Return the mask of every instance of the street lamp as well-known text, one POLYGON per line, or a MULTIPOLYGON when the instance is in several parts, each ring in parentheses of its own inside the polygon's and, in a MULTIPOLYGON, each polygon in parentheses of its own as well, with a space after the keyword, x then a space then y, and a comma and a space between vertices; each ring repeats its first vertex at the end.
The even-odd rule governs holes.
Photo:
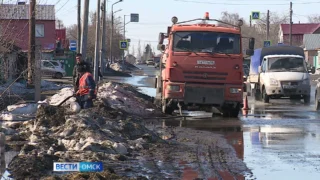
POLYGON ((113 48, 112 50, 113 36, 114 22, 114 17, 113 6, 118 3, 122 2, 124 0, 120 0, 112 4, 111 11, 112 20, 111 21, 111 31, 110 46, 110 60, 112 63, 112 56, 113 58, 112 54, 113 50, 112 52, 113 48))
MULTIPOLYGON (((125 21, 126 17, 127 16, 131 16, 129 15, 124 15, 124 20, 123 24, 124 22, 123 28, 123 32, 124 40, 126 40, 125 31, 126 31, 125 27, 128 23, 132 22, 130 21, 126 23, 126 19, 125 21)), ((125 51, 123 51, 123 65, 125 62, 125 51)))

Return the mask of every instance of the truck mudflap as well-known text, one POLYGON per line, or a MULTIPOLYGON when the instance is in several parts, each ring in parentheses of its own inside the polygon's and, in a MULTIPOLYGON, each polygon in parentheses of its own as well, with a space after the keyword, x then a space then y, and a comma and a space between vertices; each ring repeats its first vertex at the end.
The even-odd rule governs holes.
POLYGON ((189 103, 208 104, 223 104, 224 100, 225 100, 224 95, 225 88, 213 88, 205 87, 207 88, 202 87, 190 86, 185 86, 184 101, 186 104, 189 103))

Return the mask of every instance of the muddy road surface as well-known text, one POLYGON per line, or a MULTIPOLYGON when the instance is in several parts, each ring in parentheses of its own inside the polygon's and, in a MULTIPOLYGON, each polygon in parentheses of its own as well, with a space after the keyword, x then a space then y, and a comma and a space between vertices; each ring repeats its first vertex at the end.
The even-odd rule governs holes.
MULTIPOLYGON (((149 179, 179 179, 192 180, 199 179, 232 180, 239 179, 278 180, 288 179, 293 180, 298 179, 318 180, 320 175, 320 112, 315 112, 313 98, 310 105, 305 105, 300 101, 286 100, 271 100, 269 104, 258 102, 249 97, 249 103, 250 111, 240 114, 238 118, 223 118, 218 116, 212 117, 211 113, 197 112, 183 112, 183 114, 193 117, 169 119, 158 118, 147 120, 144 125, 157 132, 169 143, 160 144, 144 149, 141 154, 135 154, 126 161, 113 165, 114 171, 118 174, 133 178, 138 174, 149 179)), ((160 72, 152 66, 141 65, 142 70, 135 73, 133 77, 108 77, 108 80, 127 83, 137 86, 143 92, 151 96, 155 96, 155 92, 153 78, 160 72)), ((3 171, 4 168, 4 160, 7 164, 13 152, 6 152, 5 158, 0 163, 3 171)))
MULTIPOLYGON (((250 96, 249 103, 250 109, 247 114, 241 114, 237 119, 228 119, 220 117, 211 117, 211 114, 202 112, 183 112, 194 117, 185 119, 162 120, 162 127, 171 131, 168 138, 175 138, 181 141, 188 139, 192 139, 195 144, 205 141, 218 134, 222 136, 231 146, 239 159, 243 162, 248 169, 247 173, 241 177, 231 173, 227 173, 228 177, 223 178, 224 172, 228 172, 228 168, 223 168, 225 171, 218 172, 213 166, 208 166, 211 158, 219 161, 219 159, 211 155, 218 152, 212 151, 213 145, 198 145, 201 150, 207 149, 207 157, 201 157, 198 161, 198 167, 186 168, 186 174, 181 179, 208 178, 211 171, 216 179, 237 179, 241 178, 250 179, 301 179, 305 178, 319 180, 320 170, 320 112, 314 111, 314 99, 312 99, 310 105, 304 105, 301 101, 285 99, 277 100, 271 100, 269 104, 254 101, 250 96), (208 161, 200 161, 201 158, 208 161)), ((145 72, 143 76, 132 77, 128 82, 135 82, 131 79, 137 80, 135 85, 140 86, 141 89, 149 89, 144 91, 149 95, 155 96, 155 91, 152 87, 154 83, 150 80, 160 72, 152 67, 140 66, 145 72)), ((315 84, 313 82, 312 93, 314 95, 314 88, 315 84)), ((239 162, 234 164, 242 166, 239 162)))

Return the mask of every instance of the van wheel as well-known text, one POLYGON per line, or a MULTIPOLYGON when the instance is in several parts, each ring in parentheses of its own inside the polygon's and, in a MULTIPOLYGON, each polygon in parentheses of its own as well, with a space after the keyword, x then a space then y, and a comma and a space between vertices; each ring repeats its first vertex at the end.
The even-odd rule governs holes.
POLYGON ((55 73, 54 77, 58 79, 62 79, 63 76, 62 73, 56 72, 58 73, 55 73))
POLYGON ((255 89, 253 92, 255 100, 258 101, 262 100, 261 99, 261 93, 259 89, 255 89))
POLYGON ((266 90, 267 89, 263 88, 262 99, 264 103, 269 103, 269 99, 270 99, 266 92, 266 90))
POLYGON ((315 106, 315 110, 318 111, 320 110, 320 105, 319 100, 316 99, 315 106))
POLYGON ((304 98, 304 102, 305 104, 309 104, 310 102, 310 95, 305 95, 304 98))

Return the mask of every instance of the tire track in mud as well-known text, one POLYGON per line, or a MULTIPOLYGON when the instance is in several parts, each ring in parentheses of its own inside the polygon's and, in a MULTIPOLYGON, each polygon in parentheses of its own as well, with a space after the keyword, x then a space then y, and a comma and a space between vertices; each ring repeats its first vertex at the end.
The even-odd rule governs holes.
MULTIPOLYGON (((216 146, 215 145, 213 151, 217 154, 217 158, 219 162, 219 163, 223 169, 224 170, 225 170, 232 175, 233 179, 236 180, 237 180, 237 177, 235 173, 233 172, 232 171, 229 167, 227 163, 226 157, 225 154, 222 149, 220 149, 216 146)), ((212 151, 211 145, 210 147, 209 145, 210 150, 209 151, 211 150, 212 151)))
POLYGON ((174 164, 178 164, 174 161, 176 161, 175 156, 175 149, 171 147, 165 147, 169 145, 165 144, 164 145, 164 146, 159 147, 155 147, 155 149, 152 149, 145 152, 144 157, 146 160, 145 164, 146 163, 153 166, 148 166, 148 170, 152 172, 151 179, 155 179, 153 178, 160 179, 175 179, 179 178, 181 174, 180 171, 174 164), (158 161, 162 161, 163 165, 159 165, 158 161))
POLYGON ((215 176, 217 176, 219 180, 223 180, 223 179, 216 168, 213 161, 212 154, 211 146, 209 144, 208 149, 208 155, 213 172, 214 170, 215 176))

